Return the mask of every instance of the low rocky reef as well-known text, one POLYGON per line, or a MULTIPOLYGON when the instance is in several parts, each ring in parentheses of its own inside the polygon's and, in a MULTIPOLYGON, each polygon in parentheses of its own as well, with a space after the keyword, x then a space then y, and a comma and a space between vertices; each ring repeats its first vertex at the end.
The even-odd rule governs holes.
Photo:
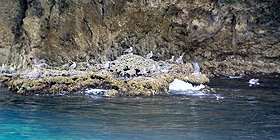
MULTIPOLYGON (((173 79, 179 79, 196 85, 209 83, 209 77, 220 76, 244 76, 279 75, 280 71, 279 64, 275 63, 265 63, 259 60, 255 62, 241 61, 236 60, 215 62, 215 61, 200 62, 200 66, 196 61, 183 63, 181 59, 174 60, 174 58, 164 61, 155 61, 149 58, 131 54, 125 54, 127 55, 122 55, 113 61, 108 61, 103 64, 98 64, 92 65, 86 62, 74 63, 70 66, 69 63, 59 67, 51 67, 45 63, 34 65, 28 65, 31 67, 24 69, 14 68, 11 66, 2 65, 0 80, 2 85, 19 94, 27 95, 38 94, 42 95, 47 94, 52 94, 56 95, 83 91, 89 88, 105 89, 104 96, 147 96, 168 94, 169 90, 169 84, 175 80, 173 79)), ((214 90, 207 86, 202 90, 206 90, 210 92, 214 90)))
POLYGON ((155 61, 151 59, 136 55, 130 54, 119 56, 116 60, 109 62, 109 61, 104 64, 97 64, 93 65, 82 63, 74 63, 76 67, 63 66, 60 68, 53 68, 45 64, 40 67, 35 67, 24 73, 17 73, 9 72, 9 74, 5 73, 1 75, 1 79, 2 86, 8 87, 8 89, 19 94, 27 95, 38 94, 42 95, 47 94, 55 94, 55 95, 78 92, 85 90, 88 88, 97 88, 107 90, 104 94, 106 96, 147 96, 168 94, 169 88, 169 84, 176 78, 190 83, 197 84, 205 83, 209 82, 209 78, 206 75, 199 72, 195 72, 192 63, 183 63, 177 64, 176 61, 155 61))

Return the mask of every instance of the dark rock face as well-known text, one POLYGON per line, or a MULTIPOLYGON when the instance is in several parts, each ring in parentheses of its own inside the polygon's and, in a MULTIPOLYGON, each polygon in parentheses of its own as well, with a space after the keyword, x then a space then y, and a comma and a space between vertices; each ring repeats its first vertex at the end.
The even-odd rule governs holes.
POLYGON ((48 64, 54 66, 60 66, 70 61, 95 63, 104 62, 108 60, 115 60, 117 56, 120 56, 124 50, 132 46, 134 49, 133 53, 144 56, 153 50, 154 54, 153 60, 165 60, 170 59, 173 54, 176 58, 184 53, 184 61, 189 61, 192 59, 199 61, 230 61, 234 60, 257 61, 276 63, 279 71, 280 49, 280 5, 279 1, 267 0, 255 0, 251 1, 235 0, 197 0, 193 1, 183 0, 140 0, 136 1, 130 0, 74 0, 70 1, 66 0, 30 0, 24 1, 16 0, 2 1, 1 2, 0 15, 1 22, 0 33, 0 63, 4 63, 10 65, 20 65, 24 68, 28 67, 31 63, 29 59, 31 57, 49 59, 48 64))

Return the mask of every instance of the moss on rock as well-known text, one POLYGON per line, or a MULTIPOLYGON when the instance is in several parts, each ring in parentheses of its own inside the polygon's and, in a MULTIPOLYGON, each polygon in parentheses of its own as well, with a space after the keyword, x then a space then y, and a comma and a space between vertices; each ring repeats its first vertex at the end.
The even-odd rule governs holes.
POLYGON ((2 76, 4 85, 8 86, 10 90, 14 91, 19 94, 29 95, 30 94, 62 94, 82 91, 88 88, 98 88, 108 90, 103 94, 106 96, 146 96, 168 94, 169 88, 169 84, 176 78, 197 84, 209 82, 209 79, 204 75, 192 76, 193 69, 191 63, 182 64, 182 65, 167 63, 169 62, 159 61, 159 62, 136 55, 131 55, 129 54, 121 56, 114 61, 110 62, 110 67, 100 67, 99 65, 95 65, 93 69, 97 71, 97 72, 72 70, 67 71, 63 70, 62 71, 42 68, 38 70, 34 70, 21 76, 13 77, 8 77, 2 76), (147 73, 139 74, 141 68, 147 68, 147 73), (132 73, 128 73, 129 70, 136 70, 132 73), (48 73, 58 73, 52 76, 48 73))
POLYGON ((210 82, 209 78, 204 74, 200 74, 202 75, 189 75, 185 76, 182 80, 186 81, 187 82, 194 83, 195 84, 206 83, 210 82))
POLYGON ((79 91, 84 90, 87 88, 97 88, 109 90, 104 94, 112 96, 131 96, 144 95, 167 94, 168 92, 168 82, 164 79, 148 79, 140 81, 131 80, 127 81, 117 80, 113 79, 111 76, 99 74, 88 74, 80 76, 62 77, 47 78, 35 79, 17 79, 9 81, 9 89, 18 93, 19 94, 29 95, 30 94, 60 94, 79 91))

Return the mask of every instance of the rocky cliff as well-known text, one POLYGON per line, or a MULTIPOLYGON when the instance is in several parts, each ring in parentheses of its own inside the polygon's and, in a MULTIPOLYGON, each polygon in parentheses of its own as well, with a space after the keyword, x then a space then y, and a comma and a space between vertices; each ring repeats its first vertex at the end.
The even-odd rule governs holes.
POLYGON ((279 64, 280 56, 280 1, 272 0, 173 0, 40 0, 1 0, 0 3, 0 63, 15 66, 20 66, 21 69, 26 69, 31 65, 30 57, 49 59, 47 64, 54 67, 59 66, 73 62, 89 62, 90 64, 103 63, 109 60, 115 60, 117 56, 120 56, 124 50, 132 46, 134 49, 133 53, 144 56, 152 50, 154 53, 153 60, 165 60, 170 59, 173 54, 176 58, 183 54, 185 62, 194 59, 201 64, 202 69, 205 73, 230 74, 234 75, 257 71, 266 73, 275 72, 280 72, 279 64), (252 67, 256 66, 258 68, 246 68, 249 63, 252 67))

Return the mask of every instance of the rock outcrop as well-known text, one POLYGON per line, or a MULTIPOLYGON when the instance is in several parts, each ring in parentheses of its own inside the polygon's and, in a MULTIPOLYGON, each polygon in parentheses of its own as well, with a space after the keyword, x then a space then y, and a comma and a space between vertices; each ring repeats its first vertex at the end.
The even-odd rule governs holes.
POLYGON ((169 84, 176 78, 195 84, 207 83, 209 80, 206 75, 201 73, 193 75, 194 70, 192 64, 188 63, 179 65, 166 62, 159 62, 136 55, 129 54, 127 55, 122 55, 114 61, 108 63, 111 65, 102 66, 102 64, 92 66, 88 65, 86 69, 79 68, 67 69, 69 70, 59 69, 55 70, 47 65, 41 68, 36 67, 31 71, 27 73, 14 73, 9 71, 3 70, 0 76, 0 82, 11 90, 17 93, 26 95, 35 94, 43 95, 46 94, 64 94, 84 91, 89 88, 97 88, 107 90, 104 94, 106 96, 146 96, 168 94, 169 92, 169 84), (139 74, 141 71, 137 69, 148 67, 148 70, 141 74, 139 74))
MULTIPOLYGON (((213 1, 197 0, 192 1, 180 0, 140 0, 136 1, 130 0, 74 0, 70 1, 64 0, 28 0, 24 1, 18 0, 3 1, 0 2, 0 17, 1 21, 0 34, 0 64, 4 63, 8 66, 21 66, 18 70, 28 70, 31 65, 30 57, 49 59, 47 64, 53 67, 58 67, 72 62, 96 64, 114 60, 123 53, 124 50, 132 46, 134 49, 133 53, 139 55, 144 56, 153 50, 154 55, 153 59, 158 61, 170 59, 173 54, 176 58, 183 54, 183 58, 185 62, 194 59, 201 63, 211 61, 211 66, 206 63, 202 70, 206 73, 215 74, 247 74, 242 70, 234 72, 231 71, 240 67, 247 67, 247 63, 256 63, 261 62, 276 68, 265 70, 264 73, 279 73, 280 43, 280 5, 279 1, 269 1, 217 0, 213 1), (239 65, 235 65, 234 61, 240 61, 245 60, 239 65), (225 60, 230 67, 224 67, 222 64, 225 60)), ((255 73, 253 67, 251 73, 255 73)))

